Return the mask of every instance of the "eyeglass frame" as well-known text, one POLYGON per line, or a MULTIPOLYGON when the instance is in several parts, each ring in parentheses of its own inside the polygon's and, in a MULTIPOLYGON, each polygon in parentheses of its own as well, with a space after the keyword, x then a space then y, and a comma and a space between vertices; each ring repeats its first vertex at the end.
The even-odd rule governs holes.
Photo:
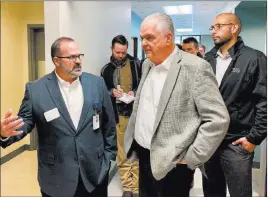
POLYGON ((216 31, 220 30, 222 26, 227 26, 227 25, 236 25, 234 23, 229 23, 229 24, 215 24, 215 25, 211 25, 211 27, 209 29, 210 32, 213 31, 213 29, 216 31), (215 27, 217 27, 215 28, 215 27), (216 29, 217 28, 217 29, 216 29))
POLYGON ((60 59, 65 58, 66 58, 71 61, 75 61, 78 57, 80 61, 81 60, 84 56, 84 54, 78 54, 78 55, 64 56, 55 56, 58 58, 62 58, 60 59), (81 57, 82 55, 82 58, 81 57))

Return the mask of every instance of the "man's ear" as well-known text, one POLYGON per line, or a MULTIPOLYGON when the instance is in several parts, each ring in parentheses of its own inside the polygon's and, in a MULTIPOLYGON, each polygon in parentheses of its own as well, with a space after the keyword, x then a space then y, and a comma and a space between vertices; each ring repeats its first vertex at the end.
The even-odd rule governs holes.
POLYGON ((172 33, 169 32, 167 35, 167 42, 166 40, 167 44, 169 44, 173 43, 173 37, 172 33))
POLYGON ((236 24, 237 25, 233 25, 232 30, 232 34, 237 34, 239 30, 239 26, 236 24))
POLYGON ((53 57, 52 62, 53 60, 53 63, 57 66, 59 63, 59 58, 57 57, 53 57))

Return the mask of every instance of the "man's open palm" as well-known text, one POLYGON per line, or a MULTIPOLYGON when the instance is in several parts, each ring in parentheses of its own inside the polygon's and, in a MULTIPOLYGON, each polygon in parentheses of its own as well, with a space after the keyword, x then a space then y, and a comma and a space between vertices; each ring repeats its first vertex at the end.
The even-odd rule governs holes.
POLYGON ((22 119, 18 119, 18 116, 16 115, 12 115, 12 111, 11 109, 5 114, 5 118, 2 120, 1 121, 1 137, 9 137, 17 135, 19 135, 24 131, 17 131, 15 130, 21 128, 24 124, 23 120, 22 119))

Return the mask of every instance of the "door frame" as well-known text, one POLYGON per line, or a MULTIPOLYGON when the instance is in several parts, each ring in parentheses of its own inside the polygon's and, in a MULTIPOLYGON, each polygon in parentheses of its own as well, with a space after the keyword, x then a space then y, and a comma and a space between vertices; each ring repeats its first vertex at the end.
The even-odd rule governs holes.
MULTIPOLYGON (((44 30, 44 24, 29 24, 27 25, 28 41, 28 69, 29 81, 33 81, 36 80, 38 75, 36 67, 35 41, 35 35, 36 31, 40 30, 44 30)), ((37 141, 38 137, 37 135, 36 128, 34 128, 31 133, 30 136, 30 150, 36 150, 37 148, 38 143, 37 141)))
POLYGON ((258 181, 259 181, 258 186, 259 184, 259 190, 258 192, 259 196, 266 196, 267 182, 266 183, 267 179, 267 139, 266 139, 261 143, 260 148, 260 167, 258 181))

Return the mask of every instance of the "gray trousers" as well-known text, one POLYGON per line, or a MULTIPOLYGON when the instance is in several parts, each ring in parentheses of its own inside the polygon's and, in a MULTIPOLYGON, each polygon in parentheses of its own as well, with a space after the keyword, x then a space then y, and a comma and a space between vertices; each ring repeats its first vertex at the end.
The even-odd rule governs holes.
POLYGON ((220 146, 218 149, 210 159, 205 165, 205 169, 207 177, 203 177, 203 187, 204 197, 226 197, 227 189, 226 182, 229 190, 230 197, 252 197, 252 166, 254 154, 247 151, 241 144, 237 145, 228 144, 230 145, 220 146))

